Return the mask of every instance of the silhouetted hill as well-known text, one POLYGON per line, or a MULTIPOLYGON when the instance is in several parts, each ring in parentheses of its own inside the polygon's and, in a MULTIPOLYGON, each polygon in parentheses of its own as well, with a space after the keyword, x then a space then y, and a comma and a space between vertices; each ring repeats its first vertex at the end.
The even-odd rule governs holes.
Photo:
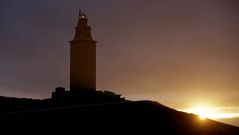
MULTIPOLYGON (((91 133, 96 132, 99 134, 105 133, 109 134, 127 134, 131 133, 136 134, 140 133, 149 134, 161 134, 184 135, 239 135, 239 128, 234 126, 229 125, 206 119, 205 120, 201 120, 195 115, 177 111, 153 101, 121 101, 123 102, 101 103, 99 104, 83 105, 62 106, 37 109, 25 110, 13 112, 1 113, 0 120, 6 126, 18 125, 18 127, 31 127, 43 130, 50 129, 58 133, 66 131, 70 134, 70 132, 76 132, 73 134, 79 134, 85 132, 91 133)), ((21 102, 38 102, 40 100, 23 99, 21 102)), ((12 99, 17 102, 21 99, 12 99)))
POLYGON ((65 91, 65 89, 61 87, 57 87, 55 91, 52 94, 52 98, 43 99, 43 100, 27 98, 6 97, 0 96, 0 113, 12 112, 27 111, 43 109, 48 108, 53 108, 65 106, 82 105, 106 103, 118 102, 127 101, 125 98, 121 97, 121 95, 120 94, 116 94, 110 91, 105 91, 83 90, 65 91))

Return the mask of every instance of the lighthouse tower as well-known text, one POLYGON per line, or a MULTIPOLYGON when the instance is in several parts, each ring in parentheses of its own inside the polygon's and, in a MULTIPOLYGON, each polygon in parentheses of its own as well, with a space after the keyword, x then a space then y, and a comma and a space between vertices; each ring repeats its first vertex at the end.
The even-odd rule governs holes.
POLYGON ((80 90, 96 90, 96 41, 93 40, 91 33, 91 28, 88 24, 88 20, 84 12, 79 11, 79 16, 77 25, 75 28, 75 33, 74 38, 70 43, 70 89, 71 91, 80 90))

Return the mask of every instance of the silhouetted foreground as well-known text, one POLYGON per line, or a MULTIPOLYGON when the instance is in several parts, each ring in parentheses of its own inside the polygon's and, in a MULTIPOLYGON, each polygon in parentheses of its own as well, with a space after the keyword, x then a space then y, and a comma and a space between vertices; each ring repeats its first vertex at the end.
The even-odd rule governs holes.
POLYGON ((54 130, 56 133, 64 131, 71 132, 75 132, 74 134, 86 132, 90 133, 97 132, 98 134, 103 133, 107 133, 116 134, 121 133, 126 134, 130 133, 161 134, 186 135, 239 135, 239 128, 229 125, 206 119, 205 120, 201 120, 195 115, 177 111, 152 101, 128 101, 126 100, 118 102, 113 102, 93 104, 77 105, 78 104, 70 105, 62 105, 63 100, 60 101, 62 103, 56 103, 59 101, 54 101, 57 105, 53 106, 53 101, 49 100, 37 100, 25 99, 7 98, 1 97, 0 102, 1 107, 5 103, 6 105, 0 108, 8 108, 8 105, 12 107, 16 107, 15 109, 25 104, 25 106, 31 106, 27 109, 19 111, 7 111, 1 110, 0 119, 2 125, 12 127, 17 126, 22 128, 22 129, 30 127, 42 131, 49 129, 54 130), (33 108, 33 104, 39 105, 37 107, 33 108), (46 105, 46 103, 51 103, 51 105, 46 105), (44 103, 46 107, 42 107, 44 103))

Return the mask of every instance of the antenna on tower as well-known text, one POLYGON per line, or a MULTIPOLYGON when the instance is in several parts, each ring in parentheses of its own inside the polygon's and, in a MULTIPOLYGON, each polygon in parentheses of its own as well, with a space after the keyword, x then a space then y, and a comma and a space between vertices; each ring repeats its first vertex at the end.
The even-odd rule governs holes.
POLYGON ((79 18, 80 18, 82 13, 81 9, 79 9, 79 18))
POLYGON ((86 14, 85 13, 80 10, 82 9, 79 9, 79 18, 83 18, 87 19, 86 14))

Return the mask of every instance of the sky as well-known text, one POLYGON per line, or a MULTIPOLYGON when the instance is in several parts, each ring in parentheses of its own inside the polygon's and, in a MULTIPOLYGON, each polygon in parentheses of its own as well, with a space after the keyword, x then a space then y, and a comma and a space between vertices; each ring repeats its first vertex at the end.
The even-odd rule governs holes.
MULTIPOLYGON (((205 104, 209 105, 221 110, 239 114, 239 18, 239 2, 235 0, 137 0, 122 0, 118 1, 106 0, 33 0, 0 0, 0 96, 6 96, 40 98, 46 98, 50 96, 55 87, 62 86, 69 89, 69 45, 68 41, 72 40, 74 35, 74 28, 77 22, 78 10, 81 9, 86 13, 91 27, 94 40, 98 41, 97 46, 97 89, 102 90, 111 90, 116 93, 120 93, 125 97, 132 100, 136 100, 145 99, 154 100, 174 108, 179 109, 205 104)), ((231 123, 239 125, 239 119, 234 118, 231 123)))

